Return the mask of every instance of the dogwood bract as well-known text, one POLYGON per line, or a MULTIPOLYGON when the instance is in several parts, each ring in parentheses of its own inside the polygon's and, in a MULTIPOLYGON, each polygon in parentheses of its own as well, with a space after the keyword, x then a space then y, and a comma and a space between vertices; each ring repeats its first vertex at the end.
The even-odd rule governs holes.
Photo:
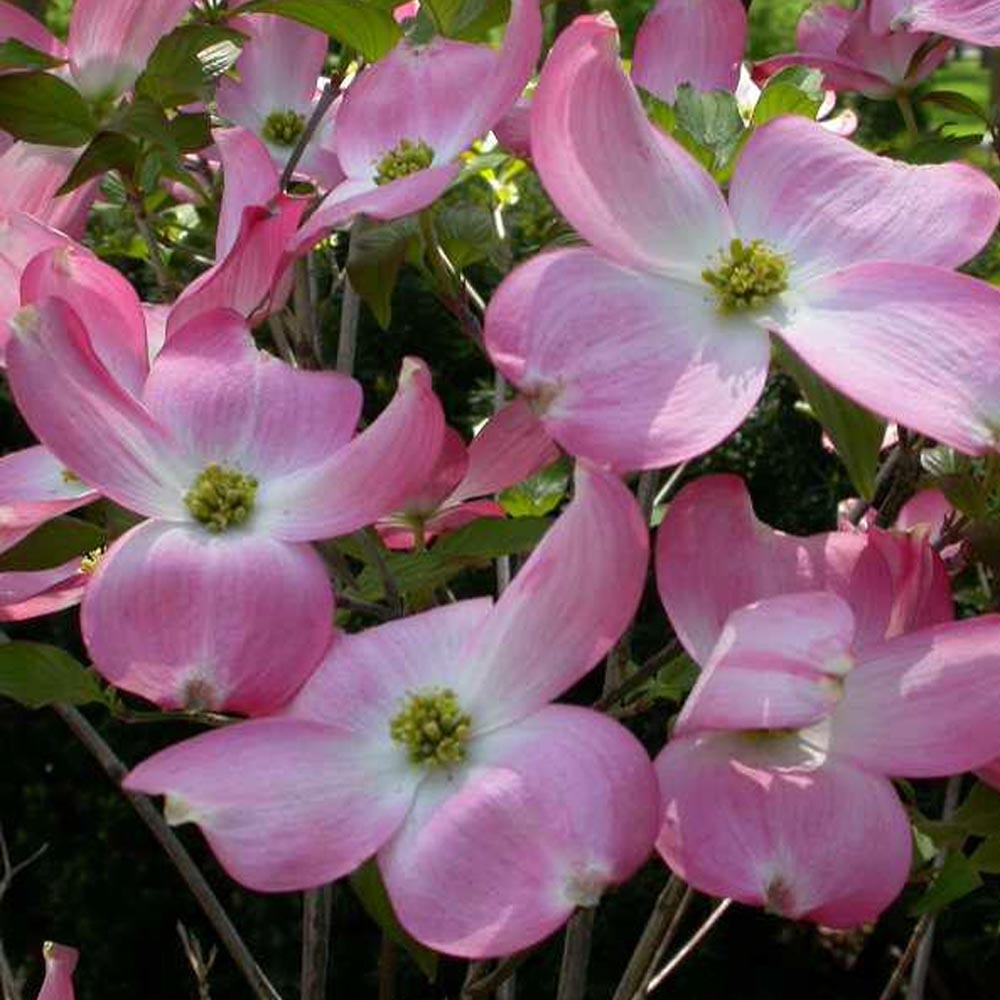
POLYGON ((747 142, 734 170, 728 208, 712 178, 684 149, 648 122, 634 88, 620 67, 614 23, 605 15, 580 18, 559 37, 542 72, 533 107, 531 152, 543 183, 559 209, 592 246, 544 253, 517 268, 500 286, 487 311, 485 342, 494 365, 525 394, 533 397, 548 431, 569 452, 621 468, 653 468, 684 460, 710 449, 740 424, 762 392, 770 356, 769 332, 775 332, 820 375, 855 401, 967 452, 980 453, 996 448, 1000 423, 1000 293, 989 284, 950 271, 982 248, 1000 218, 1000 193, 986 176, 964 165, 908 166, 873 155, 803 118, 781 117, 758 129, 747 142))
POLYGON ((361 386, 340 374, 297 371, 255 347, 243 319, 229 310, 206 313, 171 335, 135 395, 125 389, 94 351, 89 331, 94 314, 79 314, 54 287, 19 315, 8 355, 10 381, 19 408, 36 434, 79 479, 150 520, 130 530, 110 548, 88 588, 82 613, 83 633, 98 670, 113 683, 169 707, 184 706, 260 712, 285 700, 308 674, 328 642, 333 599, 322 560, 305 542, 354 531, 395 508, 424 479, 440 448, 444 420, 423 362, 406 361, 394 401, 361 435, 353 437, 361 407, 361 386))
POLYGON ((421 942, 448 953, 476 957, 505 954, 529 946, 557 928, 577 906, 595 906, 604 889, 629 877, 650 851, 660 813, 651 767, 641 745, 621 725, 592 710, 548 703, 594 666, 629 623, 645 581, 648 536, 638 506, 620 481, 605 472, 579 467, 574 499, 495 605, 489 598, 461 601, 352 635, 337 634, 327 657, 280 718, 253 720, 210 732, 163 751, 134 769, 124 783, 131 790, 165 795, 168 820, 198 823, 228 873, 252 889, 282 891, 323 884, 347 873, 375 853, 400 922, 421 942))
MULTIPOLYGON (((912 844, 909 821, 888 778, 946 776, 988 763, 1000 750, 996 714, 1000 707, 1000 616, 928 625, 941 611, 894 621, 878 613, 893 590, 862 564, 874 534, 843 533, 863 548, 846 577, 838 535, 802 541, 767 532, 745 516, 734 523, 727 553, 733 576, 719 574, 715 545, 699 551, 692 544, 726 523, 726 512, 705 503, 713 492, 732 506, 741 490, 731 477, 711 477, 695 483, 664 520, 657 541, 657 574, 661 595, 686 646, 704 669, 656 763, 666 817, 656 846, 673 870, 698 889, 831 926, 845 927, 875 919, 901 891, 909 874, 912 844)), ((899 536, 925 545, 923 537, 899 536)))

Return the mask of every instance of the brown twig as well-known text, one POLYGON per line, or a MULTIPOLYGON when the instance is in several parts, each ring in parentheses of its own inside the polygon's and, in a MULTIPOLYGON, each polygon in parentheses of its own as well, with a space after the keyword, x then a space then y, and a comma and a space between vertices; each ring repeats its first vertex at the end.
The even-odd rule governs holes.
POLYGON ((566 927, 561 967, 556 1000, 582 1000, 585 996, 594 922, 596 913, 596 907, 585 907, 576 910, 566 927))
POLYGON ((301 1000, 325 1000, 329 965, 333 894, 333 885, 329 884, 303 892, 301 991, 301 1000))
POLYGON ((304 127, 280 177, 279 190, 287 190, 294 176, 295 171, 309 143, 313 137, 321 121, 336 99, 339 93, 339 81, 331 78, 316 104, 310 117, 304 127))
POLYGON ((713 910, 709 916, 690 939, 662 969, 655 974, 645 989, 647 996, 660 986, 698 946, 708 935, 732 904, 733 900, 728 898, 721 901, 713 910))

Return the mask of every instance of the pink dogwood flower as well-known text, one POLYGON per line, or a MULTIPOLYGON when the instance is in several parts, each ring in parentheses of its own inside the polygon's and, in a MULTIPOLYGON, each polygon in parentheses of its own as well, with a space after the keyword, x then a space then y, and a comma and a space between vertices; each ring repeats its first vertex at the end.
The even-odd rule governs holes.
POLYGON ((674 102, 678 85, 687 84, 700 91, 722 90, 732 92, 736 89, 747 39, 747 15, 741 0, 659 0, 641 24, 636 36, 632 65, 632 78, 635 83, 668 103, 674 102))
POLYGON ((944 39, 935 44, 933 34, 925 32, 895 33, 873 30, 865 3, 853 12, 832 2, 807 9, 797 25, 797 53, 775 56, 756 65, 755 76, 763 79, 789 65, 805 65, 823 71, 825 85, 835 90, 857 91, 873 98, 893 98, 900 92, 912 89, 939 67, 952 49, 952 43, 944 39))
MULTIPOLYGON (((277 15, 252 14, 241 18, 233 25, 249 36, 234 67, 240 79, 226 77, 220 80, 216 94, 218 112, 234 124, 249 130, 264 142, 274 162, 283 169, 312 115, 319 94, 318 87, 330 41, 324 33, 277 15)), ((331 108, 324 117, 299 162, 298 169, 304 175, 318 180, 326 187, 333 187, 344 178, 331 147, 336 111, 331 108)))
POLYGON ((45 963, 45 979, 36 1000, 74 1000, 73 975, 80 955, 76 949, 48 941, 43 948, 45 963))
POLYGON ((459 432, 447 428, 439 459, 421 490, 408 499, 401 510, 378 522, 375 527, 384 543, 389 549, 407 549, 464 526, 479 518, 504 518, 504 509, 493 500, 483 499, 529 477, 558 458, 560 453, 524 400, 518 399, 507 405, 488 422, 467 447, 459 432))
POLYGON ((388 55, 365 70, 347 90, 337 115, 333 150, 347 178, 333 190, 301 230, 297 245, 303 251, 359 213, 378 219, 392 219, 421 210, 431 204, 456 177, 460 169, 459 155, 497 123, 516 101, 532 73, 540 53, 542 29, 538 0, 512 0, 510 18, 501 49, 439 37, 420 45, 404 37, 388 55))
MULTIPOLYGON (((700 890, 834 927, 847 927, 875 919, 903 889, 910 867, 912 843, 909 821, 890 781, 894 777, 925 778, 954 774, 986 763, 1000 751, 1000 733, 995 724, 1000 698, 1000 616, 929 625, 917 622, 885 639, 865 621, 868 605, 885 606, 885 587, 856 564, 843 597, 828 586, 843 579, 839 546, 799 540, 797 553, 806 557, 797 569, 792 559, 795 543, 777 534, 754 539, 739 526, 742 547, 728 549, 729 574, 719 574, 713 532, 723 520, 718 511, 688 497, 678 511, 669 510, 657 540, 657 577, 665 606, 685 609, 674 623, 703 670, 656 765, 666 813, 657 848, 677 874, 700 890), (689 563, 694 533, 712 543, 689 563), (719 627, 719 610, 747 597, 750 601, 732 609, 719 627)), ((734 492, 733 483, 716 481, 707 490, 734 492)), ((870 544, 873 535, 844 536, 870 544)))
POLYGON ((422 481, 440 449, 444 420, 423 362, 406 361, 395 400, 363 434, 353 437, 361 406, 361 386, 340 374, 297 371, 255 348, 243 318, 228 310, 205 313, 173 334, 135 390, 95 350, 97 324, 129 324, 138 339, 144 320, 138 305, 115 316, 111 301, 100 318, 85 308, 74 284, 50 270, 51 282, 14 323, 18 331, 8 350, 9 375, 17 405, 36 434, 80 480, 149 520, 130 530, 111 547, 87 588, 82 609, 83 634, 96 666, 109 681, 167 707, 193 706, 261 712, 288 698, 311 670, 328 643, 333 602, 326 573, 317 553, 303 542, 354 531, 392 510, 422 481))
POLYGON ((647 856, 661 815, 649 760, 635 738, 617 723, 593 710, 549 703, 596 664, 628 623, 642 592, 648 551, 645 525, 633 498, 616 477, 578 466, 575 498, 495 605, 489 598, 461 601, 358 633, 337 635, 327 658, 280 717, 239 723, 168 748, 136 767, 124 781, 129 790, 165 795, 169 821, 198 823, 224 868, 238 881, 260 891, 287 891, 330 882, 375 854, 395 911, 410 934, 439 951, 473 958, 505 954, 529 946, 557 928, 577 906, 593 906, 604 890, 628 878, 647 856))
POLYGON ((739 425, 759 397, 767 375, 772 331, 828 382, 864 406, 976 455, 996 448, 1000 423, 1000 291, 952 270, 982 248, 1000 218, 1000 193, 986 176, 963 164, 909 166, 873 155, 801 117, 779 117, 755 131, 735 166, 727 205, 711 176, 679 145, 650 124, 618 58, 616 29, 608 16, 579 18, 557 41, 541 74, 532 117, 532 153, 540 177, 561 212, 592 246, 544 253, 517 268, 500 286, 487 311, 485 339, 493 363, 523 393, 533 398, 547 430, 568 452, 623 469, 654 468, 682 461, 709 450, 739 425))
POLYGON ((870 0, 868 5, 872 30, 881 34, 889 32, 936 34, 963 41, 971 44, 991 47, 1000 45, 1000 2, 996 0, 870 0))

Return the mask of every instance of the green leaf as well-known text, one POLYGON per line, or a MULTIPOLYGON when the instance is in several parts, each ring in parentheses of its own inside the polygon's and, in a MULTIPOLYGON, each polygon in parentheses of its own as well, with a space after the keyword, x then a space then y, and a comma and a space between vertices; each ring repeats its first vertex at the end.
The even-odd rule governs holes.
POLYGON ((180 157, 180 150, 175 140, 163 108, 151 97, 140 94, 120 109, 108 127, 109 131, 124 134, 134 138, 146 140, 176 158, 180 157))
POLYGON ((211 122, 210 116, 206 113, 179 113, 168 122, 173 142, 184 152, 195 152, 205 148, 212 143, 211 122))
POLYGON ((920 96, 920 102, 927 102, 935 104, 960 114, 975 118, 986 124, 990 122, 988 113, 976 101, 962 93, 954 91, 934 91, 920 96))
POLYGON ((509 515, 514 518, 541 517, 552 512, 559 504, 565 495, 568 487, 571 467, 567 459, 561 458, 528 479, 502 492, 499 497, 500 504, 509 515))
POLYGON ((239 31, 219 25, 200 25, 182 25, 160 40, 136 85, 136 92, 151 98, 163 107, 174 107, 208 97, 208 84, 231 66, 239 55, 239 43, 245 38, 239 31))
POLYGON ((425 5, 438 30, 445 35, 467 41, 485 41, 490 31, 508 20, 510 11, 509 0, 426 0, 425 5))
POLYGON ((17 545, 0 555, 0 572, 34 571, 53 568, 100 547, 105 541, 104 534, 96 525, 64 515, 44 523, 17 545))
POLYGON ((885 423, 873 414, 849 400, 831 387, 808 367, 789 349, 779 345, 778 354, 781 365, 793 376, 816 418, 829 435, 859 495, 870 501, 873 497, 878 459, 885 433, 885 423))
POLYGON ((85 145, 97 130, 97 124, 84 100, 74 88, 59 78, 44 72, 20 72, 0 76, 0 128, 25 141, 56 146, 75 147, 85 145))
POLYGON ((375 860, 371 859, 349 876, 350 885, 367 913, 386 935, 391 940, 406 950, 429 982, 435 982, 438 966, 438 955, 417 942, 404 930, 395 914, 375 860))
MULTIPOLYGON (((546 518, 531 517, 508 520, 480 519, 437 541, 429 550, 420 552, 386 552, 384 560, 402 595, 422 595, 446 584, 465 569, 486 564, 500 556, 528 552, 536 546, 551 523, 546 518)), ((359 577, 360 596, 367 600, 378 600, 384 598, 384 588, 381 575, 374 565, 368 564, 359 577)))
POLYGON ((29 708, 35 709, 56 703, 80 705, 103 700, 103 691, 95 675, 67 653, 57 647, 31 642, 12 642, 0 646, 0 694, 12 699, 29 708))
POLYGON ((685 84, 678 88, 674 109, 676 124, 674 136, 705 163, 713 172, 720 173, 728 167, 747 132, 734 95, 725 91, 700 92, 685 84))
POLYGON ((676 704, 680 703, 692 689, 701 671, 687 653, 681 653, 668 662, 653 678, 639 689, 638 696, 640 700, 647 698, 657 701, 665 701, 676 704))
POLYGON ((457 202, 441 205, 434 218, 435 228, 442 246, 450 261, 460 270, 484 260, 489 260, 501 270, 509 269, 509 253, 498 237, 492 214, 484 205, 467 202, 457 202))
POLYGON ((388 222, 378 222, 362 216, 357 219, 352 227, 347 260, 347 270, 352 285, 369 308, 382 328, 386 330, 391 320, 391 303, 400 268, 419 233, 417 222, 410 217, 388 222))
POLYGON ((9 38, 0 43, 0 70, 7 71, 20 69, 37 70, 43 70, 50 69, 65 63, 65 59, 60 59, 38 50, 14 38, 9 38))
POLYGON ((972 862, 960 852, 956 851, 948 855, 928 890, 910 909, 911 915, 917 916, 939 912, 953 902, 963 897, 982 885, 982 880, 972 862))
POLYGON ((507 520, 484 518, 475 521, 439 540, 434 547, 436 554, 452 559, 471 560, 476 562, 487 561, 506 555, 524 553, 534 549, 550 526, 550 521, 542 517, 526 517, 507 520))
POLYGON ((66 179, 57 192, 58 195, 67 194, 86 182, 111 170, 118 170, 125 174, 131 174, 136 164, 139 151, 135 141, 117 132, 100 132, 90 143, 76 162, 66 179))
POLYGON ((822 73, 803 67, 786 67, 768 81, 754 109, 753 120, 756 125, 761 125, 779 116, 790 114, 814 119, 823 101, 822 73))
POLYGON ((237 8, 230 16, 258 12, 273 13, 302 23, 321 31, 363 54, 368 61, 375 61, 392 49, 403 33, 389 12, 363 0, 254 0, 237 8))
POLYGON ((971 835, 987 837, 1000 832, 1000 794, 981 782, 976 784, 963 802, 950 819, 950 823, 961 828, 971 835))
POLYGON ((1000 835, 994 835, 983 841, 975 851, 970 860, 972 864, 980 873, 994 874, 1000 874, 1000 835))
POLYGON ((917 142, 903 151, 908 162, 918 164, 935 164, 963 158, 966 152, 980 145, 980 134, 949 136, 939 132, 922 138, 917 142))

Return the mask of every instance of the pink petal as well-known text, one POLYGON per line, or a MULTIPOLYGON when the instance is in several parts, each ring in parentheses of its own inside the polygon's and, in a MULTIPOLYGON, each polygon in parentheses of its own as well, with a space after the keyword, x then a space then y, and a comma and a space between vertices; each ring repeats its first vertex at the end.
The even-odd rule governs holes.
POLYGON ((872 26, 877 31, 930 32, 961 40, 973 45, 992 46, 1000 45, 1000 2, 996 0, 873 0, 869 6, 872 26))
POLYGON ((970 454, 982 454, 995 448, 1000 432, 1000 335, 996 321, 1000 304, 1000 291, 986 283, 936 267, 898 263, 865 263, 819 278, 798 289, 796 304, 779 332, 783 339, 821 376, 852 399, 879 414, 970 454))
POLYGON ((56 198, 55 194, 64 182, 82 150, 63 147, 42 146, 23 142, 16 142, 0 156, 0 212, 8 213, 23 212, 32 215, 40 222, 58 225, 74 218, 81 206, 81 198, 88 205, 96 193, 92 186, 86 186, 70 194, 56 198))
POLYGON ((698 280, 705 261, 731 238, 732 227, 723 198, 711 176, 683 149, 649 123, 635 90, 619 63, 617 30, 607 14, 579 18, 557 38, 543 70, 533 103, 531 144, 533 159, 546 190, 575 229, 603 253, 624 264, 647 270, 666 270, 698 280))
POLYGON ((138 401, 119 386, 95 354, 82 323, 65 302, 51 298, 20 313, 19 331, 8 347, 8 374, 17 406, 37 436, 80 479, 125 506, 142 514, 187 519, 182 497, 191 483, 191 472, 180 459, 175 442, 138 401))
MULTIPOLYGON (((455 531, 477 520, 484 518, 504 519, 507 515, 502 506, 493 501, 481 500, 460 503, 456 506, 443 508, 423 521, 423 541, 428 544, 435 538, 455 531)), ((416 547, 418 541, 415 527, 404 518, 386 518, 376 524, 376 530, 383 544, 390 550, 409 550, 416 547)))
POLYGON ((870 770, 894 776, 933 777, 956 774, 985 764, 1000 754, 1000 730, 995 723, 1000 712, 1000 616, 991 615, 933 626, 866 649, 846 682, 845 695, 832 717, 831 750, 849 757, 870 770))
POLYGON ((499 492, 530 477, 559 458, 560 451, 548 435, 526 399, 518 398, 508 404, 489 420, 468 447, 468 469, 450 496, 452 502, 499 492))
POLYGON ((440 166, 428 168, 378 187, 369 179, 345 181, 336 187, 304 224, 297 235, 294 246, 296 254, 306 252, 337 228, 343 226, 355 216, 362 214, 381 221, 394 219, 420 211, 436 201, 462 169, 459 163, 446 163, 440 166))
POLYGON ((168 319, 172 307, 166 304, 142 302, 141 306, 144 316, 149 364, 151 365, 162 349, 165 343, 168 319))
POLYGON ((996 759, 983 766, 976 769, 976 776, 985 783, 996 790, 1000 791, 1000 759, 996 759))
POLYGON ((483 726, 500 725, 523 717, 556 697, 594 667, 624 631, 636 609, 645 583, 648 554, 648 537, 643 517, 633 496, 616 476, 581 462, 576 466, 574 498, 500 598, 467 654, 468 669, 477 674, 483 726))
POLYGON ((33 259, 25 269, 21 281, 21 300, 24 305, 38 304, 50 296, 58 298, 71 308, 87 331, 92 348, 110 375, 121 387, 134 396, 139 396, 149 368, 144 315, 136 291, 120 272, 101 261, 87 250, 70 244, 47 250, 33 259))
POLYGON ((668 103, 674 102, 678 85, 689 84, 699 91, 722 90, 732 92, 736 86, 747 39, 747 15, 741 0, 702 0, 693 4, 688 0, 660 0, 643 21, 636 36, 632 67, 632 78, 635 83, 668 103))
POLYGON ((262 483, 259 495, 261 528, 284 540, 303 541, 346 534, 370 524, 396 510, 422 486, 439 453, 445 426, 441 405, 432 388, 430 373, 421 360, 407 357, 403 363, 398 390, 388 407, 366 430, 322 462, 297 474, 292 472, 278 480, 262 483))
POLYGON ((929 529, 932 536, 940 532, 947 518, 955 513, 954 507, 941 490, 936 488, 925 488, 916 493, 901 509, 894 525, 901 530, 929 529))
POLYGON ((818 751, 792 737, 758 738, 721 734, 672 740, 655 761, 666 817, 656 847, 673 870, 693 887, 706 893, 770 909, 786 917, 809 920, 841 929, 874 920, 902 890, 910 868, 911 842, 909 822, 889 782, 818 751))
POLYGON ((117 96, 129 88, 139 75, 160 38, 172 31, 191 6, 191 0, 76 0, 70 22, 68 47, 73 75, 79 89, 86 97, 94 99, 117 96))
POLYGON ((520 266, 497 290, 487 310, 485 340, 492 362, 525 396, 535 397, 544 428, 567 452, 622 469, 656 468, 686 460, 711 449, 740 424, 760 396, 767 374, 770 347, 765 332, 739 317, 723 316, 708 303, 703 288, 619 266, 585 248, 542 254, 520 266))
POLYGON ((473 713, 473 727, 482 728, 477 716, 475 677, 464 654, 491 611, 492 602, 488 597, 454 602, 352 634, 337 633, 325 657, 292 701, 281 712, 297 719, 336 726, 359 733, 366 733, 373 745, 390 741, 390 722, 406 701, 407 695, 429 689, 452 689, 465 710, 473 713))
POLYGON ((172 335, 155 361, 142 398, 153 417, 169 430, 197 469, 213 463, 234 466, 261 479, 274 479, 323 462, 352 439, 362 409, 362 389, 352 378, 338 373, 298 370, 255 346, 245 321, 233 311, 217 310, 197 317, 172 335))
POLYGON ((61 42, 51 34, 45 26, 25 11, 9 2, 0 2, 0 40, 5 41, 12 39, 19 41, 37 50, 59 59, 65 58, 65 48, 61 42))
POLYGON ((80 626, 97 670, 113 685, 142 696, 164 708, 198 708, 256 714, 271 712, 290 698, 315 667, 330 641, 333 600, 323 563, 311 547, 290 545, 236 530, 215 536, 197 526, 148 522, 130 530, 100 562, 84 601, 80 626))
POLYGON ((429 516, 436 512, 441 505, 463 479, 469 464, 469 456, 465 442, 461 435, 451 427, 445 427, 441 449, 436 462, 429 471, 429 476, 418 491, 413 494, 403 505, 401 509, 406 515, 429 516))
POLYGON ((84 574, 77 574, 60 584, 18 603, 0 606, 0 622, 21 622, 52 614, 74 607, 80 603, 89 578, 84 574))
POLYGON ((793 282, 865 261, 884 260, 955 267, 972 258, 985 243, 1000 220, 1000 193, 985 175, 965 164, 909 165, 875 155, 801 116, 787 116, 772 121, 755 132, 740 155, 730 190, 730 206, 742 239, 761 239, 790 256, 793 282), (919 217, 910 209, 920 203, 919 217))
POLYGON ((558 928, 579 905, 595 906, 606 888, 627 880, 648 856, 661 814, 653 773, 642 746, 620 725, 596 713, 569 706, 552 706, 485 738, 477 745, 476 763, 452 776, 431 776, 421 787, 414 807, 398 834, 378 853, 379 865, 399 919, 414 937, 438 951, 473 958, 500 956, 532 946, 558 928))
POLYGON ((872 32, 863 7, 856 12, 839 47, 840 55, 883 77, 894 85, 909 89, 932 72, 951 52, 951 42, 936 44, 932 34, 903 32, 885 35, 872 32), (916 68, 913 63, 919 54, 916 68))
MULTIPOLYGON (((78 557, 56 567, 34 571, 0 572, 0 617, 8 606, 16 606, 56 588, 60 588, 71 581, 76 587, 80 582, 80 558, 78 557)), ((72 603, 77 603, 81 589, 72 603)), ((6 620, 17 620, 11 616, 6 620)))
POLYGON ((230 102, 230 96, 237 92, 244 101, 257 110, 263 120, 273 111, 294 111, 308 116, 318 77, 322 72, 329 43, 327 36, 321 32, 286 18, 271 14, 252 14, 240 18, 240 29, 249 36, 234 67, 240 78, 238 85, 226 79, 227 88, 219 87, 218 108, 220 114, 247 128, 257 130, 257 122, 242 119, 230 102))
POLYGON ((830 590, 847 601, 857 622, 857 646, 885 637, 895 598, 891 574, 885 560, 862 533, 831 532, 801 538, 773 530, 756 519, 744 483, 737 476, 717 475, 701 477, 685 487, 672 503, 658 533, 656 548, 656 571, 660 597, 679 639, 698 664, 706 664, 730 614, 740 607, 765 598, 817 590, 830 590))
POLYGON ((245 722, 208 732, 160 752, 134 769, 122 783, 127 790, 166 795, 166 817, 173 823, 193 822, 198 824, 220 862, 233 878, 254 890, 269 892, 296 890, 323 884, 345 875, 371 856, 398 828, 412 802, 418 776, 401 766, 397 755, 379 753, 349 730, 291 719, 268 719, 245 722))
POLYGON ((67 469, 44 447, 36 446, 0 456, 0 529, 32 527, 48 519, 68 512, 96 500, 99 495, 77 480, 66 475, 67 469))
POLYGON ((842 695, 844 675, 853 667, 854 619, 848 604, 831 592, 816 591, 770 597, 732 612, 675 726, 674 736, 686 736, 705 730, 755 730, 800 729, 825 719, 842 695))
POLYGON ((424 142, 433 150, 435 167, 450 162, 476 139, 488 131, 517 100, 535 68, 541 45, 541 20, 537 0, 513 0, 509 23, 501 50, 439 37, 418 46, 404 39, 384 58, 364 71, 348 91, 338 115, 334 149, 348 178, 373 181, 379 161, 404 139, 424 142))
POLYGON ((837 92, 855 91, 873 99, 889 99, 897 88, 895 84, 843 57, 825 55, 812 52, 804 52, 777 55, 754 65, 754 78, 760 81, 767 79, 789 66, 802 66, 821 71, 823 75, 823 86, 837 92))
POLYGON ((279 175, 266 148, 256 135, 244 128, 214 130, 213 135, 223 168, 224 187, 216 239, 216 258, 221 262, 235 246, 240 233, 244 212, 247 208, 267 206, 279 193, 279 175))
POLYGON ((797 48, 804 53, 820 53, 835 56, 848 33, 856 13, 835 3, 824 3, 807 8, 798 22, 796 29, 796 38, 797 48))
POLYGON ((282 307, 290 288, 283 280, 292 258, 292 241, 309 199, 281 194, 277 196, 272 207, 250 206, 243 210, 239 232, 230 252, 188 286, 177 300, 168 320, 168 338, 192 320, 215 309, 232 309, 253 322, 259 321, 282 307))
POLYGON ((517 100, 513 106, 496 124, 493 130, 499 144, 507 151, 526 160, 531 157, 530 134, 530 124, 532 100, 528 97, 522 97, 517 100))
POLYGON ((74 1000, 73 974, 77 965, 79 954, 77 950, 71 947, 47 942, 43 950, 45 961, 45 978, 37 1000, 74 1000))

